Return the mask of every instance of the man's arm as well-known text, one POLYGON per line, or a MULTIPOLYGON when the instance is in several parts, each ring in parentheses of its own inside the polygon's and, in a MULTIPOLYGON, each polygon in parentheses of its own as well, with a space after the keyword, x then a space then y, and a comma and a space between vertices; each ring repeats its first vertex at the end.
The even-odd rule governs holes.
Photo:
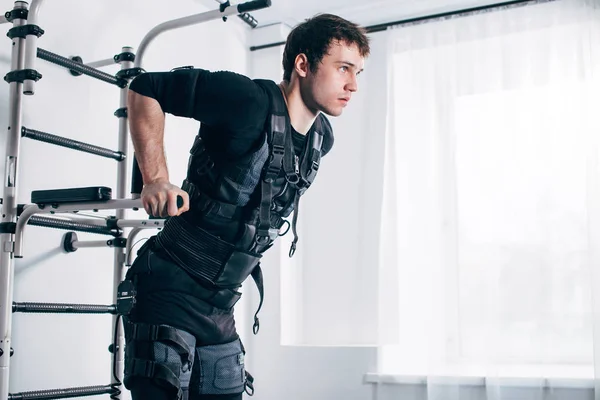
POLYGON ((169 177, 165 159, 163 142, 165 121, 165 116, 159 104, 155 99, 141 95, 129 90, 128 107, 129 120, 131 135, 135 150, 137 160, 141 170, 144 184, 148 184, 163 181, 169 181, 169 177))
POLYGON ((145 209, 148 214, 162 217, 179 215, 189 209, 188 193, 170 183, 164 152, 163 137, 164 137, 165 117, 163 110, 157 100, 129 90, 128 101, 128 113, 131 136, 136 156, 143 178, 144 186, 141 197, 145 209), (177 209, 177 196, 181 196, 184 200, 183 208, 177 209))
POLYGON ((261 135, 268 107, 268 100, 264 91, 255 83, 245 76, 226 71, 214 72, 198 69, 190 69, 171 72, 155 72, 142 74, 133 80, 129 87, 128 112, 131 134, 144 183, 142 194, 142 201, 147 212, 152 215, 165 216, 177 215, 189 209, 189 201, 187 193, 170 184, 163 147, 164 127, 164 114, 169 113, 176 116, 192 118, 211 126, 217 127, 225 142, 238 139, 237 143, 244 142, 241 149, 235 149, 241 154, 247 152, 261 135), (176 202, 177 195, 184 197, 184 206, 177 211, 176 202))

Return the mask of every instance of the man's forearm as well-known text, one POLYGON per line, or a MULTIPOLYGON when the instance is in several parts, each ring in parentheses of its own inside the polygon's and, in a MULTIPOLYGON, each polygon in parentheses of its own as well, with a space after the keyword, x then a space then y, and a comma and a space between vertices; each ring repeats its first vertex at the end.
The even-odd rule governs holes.
POLYGON ((169 180, 168 171, 165 158, 163 141, 164 135, 165 118, 164 113, 158 102, 153 98, 144 96, 129 90, 128 103, 128 114, 131 136, 135 151, 137 161, 141 170, 144 184, 159 182, 169 180))

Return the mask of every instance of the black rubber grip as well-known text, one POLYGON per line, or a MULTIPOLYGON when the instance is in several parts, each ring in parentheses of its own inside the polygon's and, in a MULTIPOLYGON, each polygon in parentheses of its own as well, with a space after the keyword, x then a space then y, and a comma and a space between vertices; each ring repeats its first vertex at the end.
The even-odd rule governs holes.
POLYGON ((269 7, 271 6, 271 0, 255 0, 257 1, 252 1, 240 4, 237 6, 238 10, 240 13, 253 11, 269 7))

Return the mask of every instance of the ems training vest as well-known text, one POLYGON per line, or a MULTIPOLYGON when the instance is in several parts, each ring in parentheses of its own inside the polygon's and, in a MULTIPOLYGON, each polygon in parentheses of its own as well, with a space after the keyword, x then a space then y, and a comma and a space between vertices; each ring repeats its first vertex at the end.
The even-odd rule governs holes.
POLYGON ((279 88, 274 82, 266 80, 254 80, 268 93, 270 109, 265 126, 265 135, 246 156, 232 160, 225 160, 221 157, 218 162, 210 155, 217 151, 211 140, 218 140, 219 132, 203 123, 190 151, 187 177, 181 187, 190 195, 190 210, 180 216, 169 218, 156 240, 158 244, 178 264, 193 276, 218 289, 236 289, 252 273, 254 280, 260 279, 259 261, 263 252, 270 248, 278 236, 283 236, 291 227, 295 236, 290 251, 290 258, 295 251, 297 239, 296 228, 299 200, 314 180, 318 171, 324 139, 332 141, 332 132, 326 118, 320 114, 315 121, 315 128, 309 132, 304 151, 300 157, 295 155, 292 139, 292 129, 284 98, 279 88), (285 220, 295 210, 292 224, 285 220))

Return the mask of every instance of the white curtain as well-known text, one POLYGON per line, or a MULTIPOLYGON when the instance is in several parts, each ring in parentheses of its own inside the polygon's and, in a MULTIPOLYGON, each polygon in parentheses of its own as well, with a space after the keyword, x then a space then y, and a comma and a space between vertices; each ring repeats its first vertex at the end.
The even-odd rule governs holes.
MULTIPOLYGON (((389 113, 386 136, 384 187, 380 255, 381 305, 393 311, 391 331, 397 333, 398 344, 380 348, 379 372, 417 378, 427 383, 427 400, 483 399, 472 390, 478 386, 486 399, 550 399, 566 377, 598 382, 600 375, 600 13, 599 0, 560 0, 396 29, 387 33, 392 48, 389 113), (528 386, 527 397, 515 397, 514 387, 528 386)), ((387 319, 380 318, 384 333, 387 319)))

